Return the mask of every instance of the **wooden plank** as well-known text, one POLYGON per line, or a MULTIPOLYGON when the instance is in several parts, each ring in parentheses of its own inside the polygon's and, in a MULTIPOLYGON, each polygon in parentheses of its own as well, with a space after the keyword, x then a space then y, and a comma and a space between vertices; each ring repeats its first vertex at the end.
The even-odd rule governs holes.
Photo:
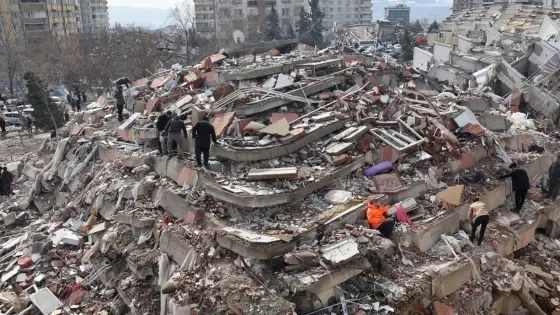
POLYGON ((284 168, 279 168, 257 169, 251 169, 248 174, 247 179, 250 180, 278 179, 298 179, 298 171, 297 167, 286 167, 284 168))

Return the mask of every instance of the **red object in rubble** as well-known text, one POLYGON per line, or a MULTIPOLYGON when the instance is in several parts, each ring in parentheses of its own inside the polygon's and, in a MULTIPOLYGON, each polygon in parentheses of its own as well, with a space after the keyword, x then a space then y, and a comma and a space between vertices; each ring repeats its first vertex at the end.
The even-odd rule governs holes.
POLYGON ((32 265, 32 260, 30 256, 24 256, 20 258, 19 258, 17 262, 18 266, 19 266, 22 268, 26 268, 32 265))

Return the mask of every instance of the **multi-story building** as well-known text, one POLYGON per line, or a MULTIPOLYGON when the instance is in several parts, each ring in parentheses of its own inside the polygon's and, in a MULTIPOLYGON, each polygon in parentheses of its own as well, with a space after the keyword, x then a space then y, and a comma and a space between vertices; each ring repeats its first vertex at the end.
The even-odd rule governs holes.
POLYGON ((53 36, 57 38, 66 37, 82 32, 93 34, 97 33, 109 26, 107 0, 0 0, 0 20, 1 28, 6 28, 10 27, 21 37, 30 42, 39 40, 47 35, 53 36))
POLYGON ((81 18, 81 23, 82 27, 80 31, 86 35, 93 36, 102 32, 106 31, 109 27, 109 20, 107 0, 80 0, 81 18))
POLYGON ((195 10, 196 31, 205 38, 214 38, 222 45, 229 45, 235 43, 233 36, 234 30, 240 30, 244 34, 246 41, 259 41, 263 39, 266 32, 266 16, 271 10, 273 6, 278 13, 280 25, 283 34, 287 33, 290 27, 295 31, 297 19, 301 10, 307 10, 308 6, 307 0, 194 0, 195 10))
POLYGON ((452 9, 454 13, 458 12, 462 10, 470 10, 489 6, 495 4, 510 4, 517 3, 535 5, 543 5, 546 7, 554 7, 554 0, 453 0, 453 4, 452 9))
POLYGON ((393 24, 405 25, 410 23, 410 7, 404 4, 396 4, 398 5, 390 6, 385 8, 385 20, 389 21, 393 24))
POLYGON ((69 36, 78 33, 81 26, 80 6, 78 0, 0 0, 0 17, 5 28, 8 24, 16 30, 18 34, 23 36, 27 41, 33 41, 38 40, 47 35, 51 35, 57 37, 69 36))
POLYGON ((342 25, 366 25, 372 23, 372 0, 321 0, 320 7, 324 14, 323 25, 328 31, 334 27, 335 23, 342 25))

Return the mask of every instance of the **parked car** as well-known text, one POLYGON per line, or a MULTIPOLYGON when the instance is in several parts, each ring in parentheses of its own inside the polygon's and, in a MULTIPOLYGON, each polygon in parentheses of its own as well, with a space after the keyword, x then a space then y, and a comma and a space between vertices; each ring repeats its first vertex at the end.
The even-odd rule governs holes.
POLYGON ((14 125, 19 126, 21 123, 20 116, 19 112, 13 111, 11 112, 4 112, 4 115, 6 119, 6 124, 9 125, 14 125))

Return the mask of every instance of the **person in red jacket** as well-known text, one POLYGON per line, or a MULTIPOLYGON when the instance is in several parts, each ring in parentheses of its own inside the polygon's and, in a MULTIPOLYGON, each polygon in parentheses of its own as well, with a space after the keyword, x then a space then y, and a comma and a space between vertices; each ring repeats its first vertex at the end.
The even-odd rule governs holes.
POLYGON ((367 215, 367 219, 370 225, 373 229, 377 229, 382 235, 386 237, 390 237, 393 231, 395 224, 395 220, 392 218, 387 218, 385 215, 389 208, 389 205, 384 205, 376 204, 372 201, 369 201, 368 204, 367 215))

